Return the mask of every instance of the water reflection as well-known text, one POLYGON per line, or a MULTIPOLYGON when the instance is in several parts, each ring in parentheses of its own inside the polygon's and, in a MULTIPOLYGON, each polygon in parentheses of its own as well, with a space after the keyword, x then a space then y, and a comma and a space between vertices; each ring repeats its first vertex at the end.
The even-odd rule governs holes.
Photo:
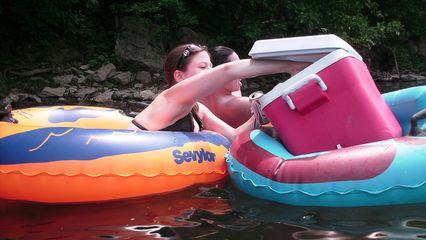
POLYGON ((200 197, 199 194, 206 188, 194 187, 181 192, 160 196, 122 201, 104 203, 69 205, 51 205, 26 202, 0 201, 0 239, 130 239, 179 239, 171 227, 178 227, 193 228, 201 224, 185 219, 195 211, 206 211, 212 214, 222 215, 230 211, 230 206, 229 202, 218 197, 200 197))
POLYGON ((292 239, 423 239, 426 235, 426 204, 373 207, 346 208, 304 207, 292 206, 284 205, 253 198, 243 193, 228 185, 227 190, 231 194, 233 199, 231 203, 233 211, 238 212, 243 216, 249 219, 255 219, 260 222, 275 223, 298 226, 305 229, 305 231, 294 232, 292 239))
POLYGON ((24 202, 0 201, 0 240, 13 239, 346 239, 426 239, 426 205, 414 205, 379 207, 343 208, 294 207, 253 198, 240 192, 229 184, 213 186, 199 186, 163 196, 104 203, 71 205, 48 205, 24 202))

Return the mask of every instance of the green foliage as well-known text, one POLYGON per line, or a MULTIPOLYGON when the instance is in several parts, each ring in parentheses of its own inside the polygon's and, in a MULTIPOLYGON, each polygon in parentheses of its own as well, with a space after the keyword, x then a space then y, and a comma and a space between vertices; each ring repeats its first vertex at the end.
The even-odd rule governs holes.
POLYGON ((101 18, 98 0, 63 0, 59 1, 49 0, 41 0, 37 1, 23 0, 14 1, 10 0, 0 2, 0 19, 4 20, 0 27, 0 37, 4 40, 0 48, 5 54, 0 57, 0 62, 7 62, 11 63, 25 59, 30 55, 39 52, 56 48, 58 49, 71 46, 72 48, 81 49, 83 53, 90 55, 92 51, 86 52, 86 46, 92 43, 98 42, 102 49, 90 49, 96 52, 105 50, 106 31, 103 29, 103 25, 96 25, 101 18))
POLYGON ((112 63, 117 66, 121 65, 121 62, 115 53, 99 53, 99 54, 92 56, 88 61, 88 62, 92 69, 96 69, 100 67, 109 63, 112 63))
MULTIPOLYGON (((397 61, 402 61, 401 65, 413 65, 410 59, 404 56, 413 56, 409 51, 409 42, 418 39, 426 34, 425 26, 426 18, 426 4, 424 0, 401 1, 395 0, 391 1, 371 0, 366 1, 352 0, 311 1, 303 0, 298 1, 282 0, 264 0, 234 1, 230 2, 222 0, 216 6, 200 12, 204 13, 217 11, 217 15, 207 14, 208 17, 198 16, 201 23, 213 24, 214 28, 209 28, 204 25, 213 36, 213 43, 240 47, 241 52, 247 52, 254 41, 260 39, 332 33, 341 37, 347 41, 364 56, 368 59, 375 58, 378 52, 384 52, 395 57, 397 61), (230 8, 234 11, 225 11, 230 8), (400 49, 394 52, 396 48, 400 49)), ((395 62, 391 57, 390 62, 395 62)), ((380 63, 375 64, 380 68, 380 63)))
POLYGON ((89 12, 97 7, 97 0, 64 0, 60 1, 44 0, 35 1, 25 0, 18 1, 6 1, 2 3, 3 15, 8 20, 5 24, 4 28, 12 28, 8 30, 15 30, 16 34, 11 36, 16 40, 25 39, 44 44, 57 39, 61 36, 78 38, 87 34, 90 27, 89 12))
MULTIPOLYGON (((115 19, 128 15, 138 15, 150 24, 155 24, 157 33, 166 43, 175 42, 176 31, 182 27, 188 27, 207 36, 209 45, 227 45, 236 49, 243 57, 255 40, 261 39, 331 33, 342 37, 363 55, 374 62, 379 54, 389 56, 389 62, 399 61, 400 66, 408 66, 413 69, 417 66, 424 66, 424 57, 412 52, 409 44, 422 41, 426 33, 426 0, 412 0, 408 1, 396 0, 331 0, 327 1, 311 0, 189 0, 129 0, 125 1, 109 0, 41 0, 37 1, 23 0, 5 0, 0 2, 0 37, 4 40, 0 46, 3 54, 0 58, 0 63, 4 64, 12 61, 25 59, 26 55, 62 44, 69 45, 83 53, 85 59, 96 65, 102 64, 106 61, 115 61, 114 51, 115 19)), ((377 67, 381 66, 381 60, 377 60, 377 67)))
POLYGON ((128 15, 137 15, 143 18, 147 23, 159 25, 157 31, 161 34, 170 34, 181 26, 195 26, 198 22, 197 18, 189 12, 186 5, 186 1, 172 0, 148 0, 146 1, 128 1, 124 3, 117 2, 112 4, 111 7, 113 13, 119 16, 128 15))

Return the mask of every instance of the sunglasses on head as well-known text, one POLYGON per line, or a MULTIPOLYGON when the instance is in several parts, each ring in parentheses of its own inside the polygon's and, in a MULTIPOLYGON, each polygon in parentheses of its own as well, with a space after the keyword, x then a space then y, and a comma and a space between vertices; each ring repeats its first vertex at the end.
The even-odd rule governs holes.
POLYGON ((193 44, 189 44, 182 53, 181 58, 180 56, 179 60, 177 64, 177 68, 175 69, 182 69, 185 61, 183 61, 193 53, 195 52, 199 52, 203 50, 203 47, 200 45, 193 44))

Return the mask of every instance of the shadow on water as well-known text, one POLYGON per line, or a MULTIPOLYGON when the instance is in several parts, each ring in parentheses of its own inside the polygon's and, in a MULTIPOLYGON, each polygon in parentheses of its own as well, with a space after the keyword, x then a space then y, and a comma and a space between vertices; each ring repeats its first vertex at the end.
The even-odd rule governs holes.
POLYGON ((0 240, 13 239, 426 239, 426 205, 413 205, 378 207, 344 208, 297 207, 279 204, 250 197, 234 188, 229 182, 224 185, 192 187, 183 191, 160 196, 112 202, 89 204, 55 205, 8 201, 0 201, 0 240))
POLYGON ((401 239, 426 239, 426 204, 373 207, 330 208, 322 207, 301 207, 284 205, 252 198, 229 186, 228 189, 236 199, 231 201, 233 211, 241 213, 245 218, 268 223, 277 223, 297 226, 305 228, 305 231, 294 232, 291 239, 401 239))

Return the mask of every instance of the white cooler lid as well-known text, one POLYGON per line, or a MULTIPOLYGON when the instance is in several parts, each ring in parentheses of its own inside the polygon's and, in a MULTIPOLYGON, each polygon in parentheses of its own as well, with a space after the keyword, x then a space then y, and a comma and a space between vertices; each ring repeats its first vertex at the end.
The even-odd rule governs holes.
POLYGON ((332 34, 325 35, 320 35, 297 37, 260 40, 256 41, 248 54, 254 59, 286 60, 295 61, 314 62, 331 52, 332 52, 338 49, 343 49, 358 59, 362 61, 362 57, 345 41, 337 36, 332 34))

